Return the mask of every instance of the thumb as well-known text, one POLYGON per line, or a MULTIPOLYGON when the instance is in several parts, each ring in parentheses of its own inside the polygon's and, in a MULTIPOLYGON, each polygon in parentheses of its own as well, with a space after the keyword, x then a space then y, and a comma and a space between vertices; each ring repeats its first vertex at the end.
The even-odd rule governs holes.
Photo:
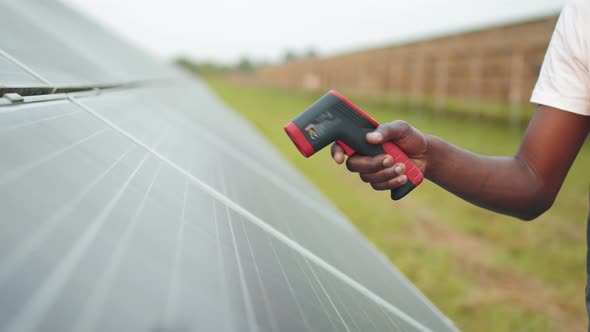
POLYGON ((394 142, 399 140, 404 139, 410 135, 413 129, 407 122, 400 120, 396 120, 396 121, 389 123, 381 125, 373 132, 367 133, 366 138, 367 141, 372 144, 381 144, 388 141, 392 141, 394 142))

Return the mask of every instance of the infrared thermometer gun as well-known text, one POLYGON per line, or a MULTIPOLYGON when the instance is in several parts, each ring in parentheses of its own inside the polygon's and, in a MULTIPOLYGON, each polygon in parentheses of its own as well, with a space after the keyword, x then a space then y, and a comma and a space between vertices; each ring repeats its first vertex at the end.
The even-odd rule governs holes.
POLYGON ((421 183, 424 176, 408 157, 393 142, 387 142, 380 145, 369 144, 366 140, 365 135, 373 131, 379 124, 373 119, 337 92, 332 90, 321 98, 304 112, 286 125, 284 130, 299 150, 305 157, 309 157, 325 147, 335 141, 343 148, 346 155, 350 156, 356 153, 365 156, 376 156, 382 154, 387 154, 393 157, 394 163, 405 163, 408 181, 402 186, 391 190, 391 199, 396 200, 401 199, 421 183))

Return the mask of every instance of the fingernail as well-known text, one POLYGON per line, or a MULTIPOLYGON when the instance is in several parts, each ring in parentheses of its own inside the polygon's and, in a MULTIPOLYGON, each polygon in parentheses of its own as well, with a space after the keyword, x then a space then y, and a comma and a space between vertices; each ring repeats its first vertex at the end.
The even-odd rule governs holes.
POLYGON ((386 157, 383 161, 382 163, 383 167, 389 167, 393 165, 393 161, 391 157, 386 157))
POLYGON ((402 168, 400 166, 396 166, 394 170, 397 174, 400 174, 402 172, 402 168))
POLYGON ((381 133, 377 132, 372 132, 368 134, 372 138, 376 140, 381 140, 383 137, 381 133))
POLYGON ((405 176, 400 176, 399 178, 398 176, 398 181, 399 183, 403 183, 405 180, 405 176))

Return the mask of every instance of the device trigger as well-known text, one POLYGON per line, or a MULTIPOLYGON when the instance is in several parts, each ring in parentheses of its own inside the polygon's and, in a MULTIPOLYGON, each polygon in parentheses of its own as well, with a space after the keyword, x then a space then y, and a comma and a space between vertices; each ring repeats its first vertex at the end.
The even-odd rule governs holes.
POLYGON ((347 156, 351 156, 355 154, 356 152, 355 150, 350 147, 340 140, 337 140, 336 143, 342 147, 344 151, 344 152, 347 156))

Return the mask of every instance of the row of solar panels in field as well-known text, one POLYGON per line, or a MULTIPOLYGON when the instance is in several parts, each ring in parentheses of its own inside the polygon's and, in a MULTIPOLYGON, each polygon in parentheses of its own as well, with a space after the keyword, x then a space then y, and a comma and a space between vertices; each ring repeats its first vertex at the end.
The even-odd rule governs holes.
POLYGON ((455 327, 344 219, 340 213, 272 148, 249 124, 221 103, 201 82, 134 49, 60 3, 34 0, 0 1, 0 92, 9 94, 0 99, 0 287, 0 331, 455 331, 455 327))

